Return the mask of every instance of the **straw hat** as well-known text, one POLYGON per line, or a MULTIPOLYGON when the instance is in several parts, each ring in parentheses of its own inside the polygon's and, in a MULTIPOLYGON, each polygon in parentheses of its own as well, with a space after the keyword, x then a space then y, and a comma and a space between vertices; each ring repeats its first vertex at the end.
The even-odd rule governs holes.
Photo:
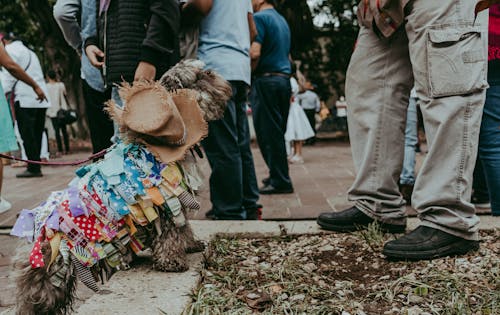
POLYGON ((113 102, 108 103, 107 109, 111 117, 121 128, 130 142, 144 143, 155 156, 165 164, 183 159, 186 151, 208 135, 208 127, 197 101, 198 94, 195 90, 185 89, 169 92, 157 82, 143 82, 135 82, 133 86, 126 84, 122 85, 119 92, 124 104, 123 110, 113 102))

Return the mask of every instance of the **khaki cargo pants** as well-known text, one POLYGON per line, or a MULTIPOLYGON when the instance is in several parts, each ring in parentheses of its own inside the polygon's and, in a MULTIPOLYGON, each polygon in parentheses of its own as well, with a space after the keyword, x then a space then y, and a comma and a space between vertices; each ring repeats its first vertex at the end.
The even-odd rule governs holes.
POLYGON ((404 135, 407 109, 411 87, 415 84, 420 106, 423 116, 429 152, 417 176, 412 202, 423 224, 466 239, 477 240, 479 219, 470 201, 472 176, 476 158, 479 132, 485 95, 487 67, 487 32, 488 12, 481 12, 474 23, 474 0, 412 0, 406 7, 405 24, 388 39, 381 38, 371 29, 361 28, 356 47, 347 72, 346 93, 348 104, 348 120, 352 151, 357 176, 349 192, 349 199, 368 216, 386 223, 406 224, 405 205, 398 190, 398 183, 404 155, 404 135))

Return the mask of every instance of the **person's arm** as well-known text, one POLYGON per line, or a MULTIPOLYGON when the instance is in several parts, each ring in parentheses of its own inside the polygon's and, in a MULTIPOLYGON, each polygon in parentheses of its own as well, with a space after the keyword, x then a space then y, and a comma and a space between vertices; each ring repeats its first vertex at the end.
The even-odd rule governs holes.
POLYGON ((77 17, 79 14, 81 5, 80 0, 58 0, 54 6, 53 11, 53 15, 62 32, 65 39, 68 44, 80 54, 81 54, 82 40, 81 33, 81 29, 77 17))
POLYGON ((248 22, 250 34, 250 42, 252 43, 255 39, 257 36, 257 30, 253 16, 253 13, 249 12, 248 11, 247 16, 248 22))
POLYGON ((315 111, 318 112, 320 111, 321 107, 319 96, 315 93, 315 111))
POLYGON ((253 17, 255 24, 257 33, 255 38, 251 45, 250 50, 251 66, 253 72, 257 67, 261 56, 262 46, 266 34, 265 33, 265 29, 264 24, 260 17, 258 15, 254 15, 253 17))
POLYGON ((164 56, 173 54, 178 45, 178 41, 180 24, 180 12, 178 0, 149 0, 149 6, 151 17, 148 26, 146 37, 142 44, 141 54, 139 58, 139 63, 135 73, 134 80, 154 80, 156 76, 156 68, 164 58, 164 56))
POLYGON ((212 8, 213 4, 213 0, 191 0, 186 2, 183 6, 182 10, 186 12, 191 12, 195 11, 203 16, 207 16, 210 12, 212 8))
POLYGON ((255 41, 254 41, 251 46, 250 50, 251 64, 252 71, 256 69, 260 59, 262 46, 261 44, 255 41))
POLYGON ((46 97, 42 89, 38 85, 19 65, 9 56, 4 47, 3 44, 0 44, 0 65, 4 67, 13 77, 24 82, 32 87, 34 91, 37 95, 37 99, 41 101, 45 100, 46 97))

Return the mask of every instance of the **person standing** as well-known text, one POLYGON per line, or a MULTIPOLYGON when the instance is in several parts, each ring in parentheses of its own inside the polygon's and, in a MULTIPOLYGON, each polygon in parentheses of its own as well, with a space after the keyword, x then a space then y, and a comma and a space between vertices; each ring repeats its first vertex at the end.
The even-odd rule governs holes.
POLYGON ((113 84, 119 84, 125 81, 130 83, 134 81, 159 79, 169 68, 176 64, 179 59, 179 44, 180 10, 178 0, 156 0, 146 1, 124 0, 102 0, 96 1, 97 17, 97 31, 94 36, 90 36, 84 41, 85 52, 92 65, 100 69, 103 76, 105 88, 112 88, 112 98, 121 104, 117 88, 113 84))
POLYGON ((57 81, 56 72, 50 69, 47 74, 48 80, 47 86, 48 92, 48 96, 51 106, 47 111, 47 115, 51 120, 55 134, 57 145, 57 156, 61 156, 63 153, 65 154, 69 153, 69 139, 66 126, 63 122, 58 119, 58 111, 62 109, 67 111, 68 107, 66 99, 66 89, 64 83, 57 81), (63 143, 61 139, 61 135, 64 142, 64 150, 63 147, 63 143))
POLYGON ((403 163, 405 121, 410 91, 414 84, 422 113, 429 146, 428 155, 420 170, 415 183, 412 201, 421 221, 420 226, 406 235, 386 243, 382 253, 389 259, 406 259, 419 260, 466 253, 479 248, 479 219, 470 201, 473 171, 476 157, 485 91, 488 85, 486 78, 488 14, 484 11, 475 16, 475 1, 463 0, 419 1, 399 0, 370 0, 361 2, 358 8, 358 18, 361 26, 356 47, 350 61, 346 82, 346 97, 348 104, 348 123, 354 163, 357 174, 348 197, 355 205, 343 211, 320 214, 316 222, 324 229, 346 232, 365 228, 375 220, 383 231, 402 233, 406 228, 405 203, 398 189, 398 182, 403 163))
POLYGON ((314 88, 310 82, 306 82, 305 86, 306 90, 303 92, 298 94, 297 97, 298 102, 303 109, 308 119, 310 125, 313 130, 314 136, 306 140, 306 144, 314 144, 316 140, 316 113, 319 113, 321 106, 319 97, 312 89, 314 88))
POLYGON ((500 4, 490 6, 489 26, 488 59, 488 82, 490 86, 487 91, 480 131, 478 157, 473 183, 474 195, 471 201, 479 207, 481 203, 491 203, 491 211, 493 216, 500 216, 500 107, 500 4), (484 196, 480 195, 483 192, 484 196))
POLYGON ((111 98, 111 90, 105 90, 102 76, 98 69, 92 66, 87 56, 84 52, 83 42, 88 38, 96 35, 96 0, 58 0, 54 6, 53 14, 67 42, 77 53, 81 58, 81 68, 82 88, 85 105, 85 111, 91 139, 93 153, 96 153, 111 146, 111 139, 114 133, 113 123, 107 114, 104 110, 104 103, 111 98))
POLYGON ((407 205, 411 205, 411 200, 415 182, 416 149, 418 142, 417 104, 418 100, 414 87, 411 91, 407 113, 405 132, 405 141, 403 166, 400 177, 399 184, 399 188, 404 200, 405 200, 407 205))
POLYGON ((247 92, 251 82, 251 72, 249 51, 251 39, 255 33, 251 0, 196 0, 187 2, 183 11, 191 12, 195 11, 204 16, 200 26, 198 53, 198 58, 206 64, 206 68, 216 71, 231 83, 233 93, 222 119, 215 121, 209 122, 209 135, 202 143, 212 170, 210 177, 210 196, 212 204, 212 210, 207 213, 207 217, 224 220, 258 219, 261 214, 261 206, 257 204, 259 197, 253 158, 250 148, 250 138, 248 122, 245 109, 246 104, 247 92))
POLYGON ((293 187, 289 172, 284 136, 286 128, 290 105, 291 92, 290 77, 292 72, 291 63, 289 58, 291 39, 290 29, 284 17, 280 15, 268 0, 252 0, 255 22, 257 30, 257 36, 251 47, 250 53, 254 78, 252 86, 251 102, 254 125, 258 144, 265 162, 269 170, 269 177, 263 180, 264 186, 258 191, 262 194, 272 194, 293 193, 293 187))
MULTIPOLYGON (((2 135, 0 138, 0 153, 17 150, 17 143, 13 125, 13 120, 9 109, 9 105, 4 96, 4 92, 1 83, 0 86, 0 134, 2 135)), ((38 84, 8 55, 2 43, 0 41, 0 66, 4 67, 9 73, 17 79, 22 81, 32 88, 36 96, 39 101, 46 99, 45 94, 38 84)), ((3 181, 3 164, 0 160, 0 213, 7 211, 11 208, 11 204, 2 197, 1 193, 3 181)))
MULTIPOLYGON (((37 95, 29 85, 17 79, 9 73, 5 73, 2 83, 6 93, 14 93, 15 109, 15 114, 21 136, 23 140, 26 153, 28 159, 34 161, 41 161, 40 157, 42 141, 42 135, 44 130, 46 109, 50 107, 50 103, 47 100, 39 101, 37 95)), ((41 66, 38 58, 36 54, 24 45, 22 41, 16 39, 14 35, 10 33, 4 36, 3 41, 6 45, 5 49, 15 62, 25 69, 25 72, 35 81, 45 94, 48 94, 41 66)), ((27 168, 24 172, 17 174, 16 177, 21 178, 42 177, 41 166, 37 164, 28 163, 27 168)))

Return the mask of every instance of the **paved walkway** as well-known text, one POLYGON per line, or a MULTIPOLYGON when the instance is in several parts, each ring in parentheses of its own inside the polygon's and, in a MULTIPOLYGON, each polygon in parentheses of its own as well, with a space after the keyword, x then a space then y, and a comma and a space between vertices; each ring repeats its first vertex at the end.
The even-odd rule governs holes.
MULTIPOLYGON (((272 220, 288 220, 315 219, 319 213, 326 211, 339 211, 351 205, 347 200, 347 192, 354 178, 354 171, 349 144, 343 141, 334 141, 330 140, 319 142, 313 146, 304 147, 304 164, 290 165, 290 171, 295 190, 294 194, 261 196, 260 202, 264 207, 263 219, 272 220)), ((51 191, 63 189, 74 176, 75 167, 45 167, 43 170, 45 177, 33 179, 15 179, 15 174, 23 170, 6 166, 4 170, 4 180, 3 197, 13 203, 13 209, 0 215, 0 227, 14 224, 18 212, 24 208, 32 208, 42 201, 46 199, 51 191)), ((201 160, 201 166, 206 176, 206 184, 199 197, 202 205, 202 210, 192 216, 192 219, 205 219, 204 214, 211 208, 208 185, 209 167, 206 160, 201 160)), ((252 150, 254 155, 256 170, 259 182, 267 176, 267 168, 258 149, 255 145, 252 150)), ((69 160, 78 160, 89 156, 88 151, 64 157, 69 160)), ((417 154, 417 169, 424 158, 424 154, 417 154)))

